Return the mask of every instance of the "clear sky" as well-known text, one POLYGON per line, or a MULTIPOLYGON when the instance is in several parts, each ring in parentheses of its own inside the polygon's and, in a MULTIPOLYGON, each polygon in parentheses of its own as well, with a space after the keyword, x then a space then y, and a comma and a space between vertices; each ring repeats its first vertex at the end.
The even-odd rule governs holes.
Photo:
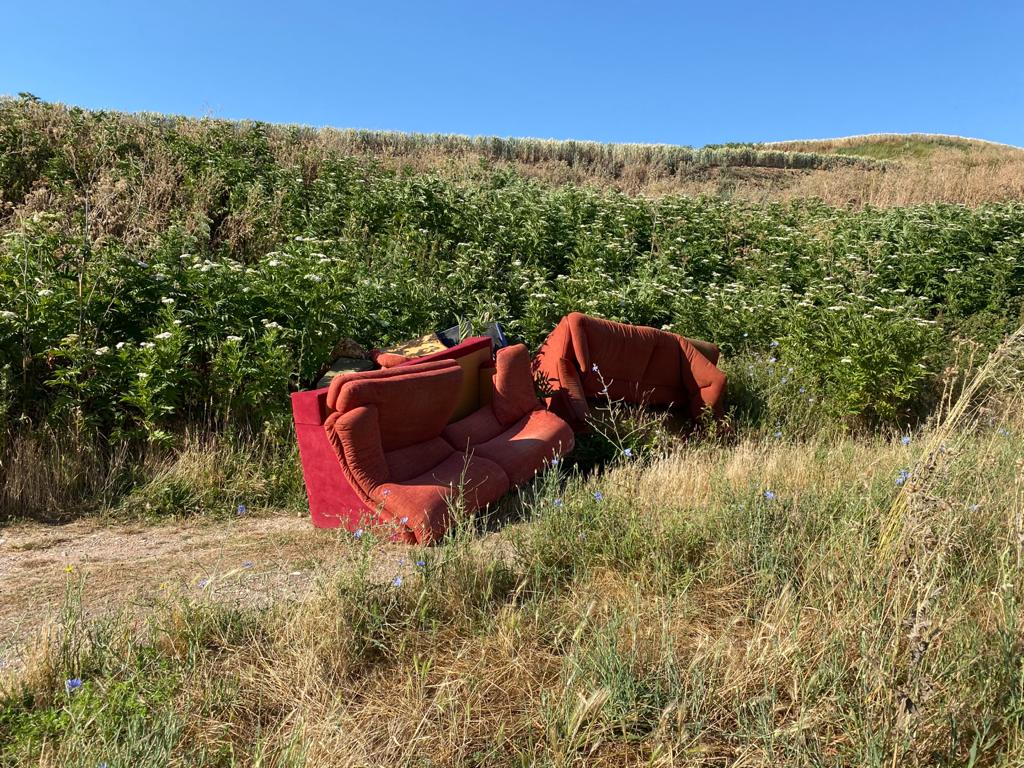
POLYGON ((43 99, 96 108, 406 131, 692 144, 827 137, 872 132, 931 132, 956 134, 1024 145, 1024 0, 878 0, 795 2, 557 2, 447 2, 309 2, 120 0, 3 0, 0 10, 0 95, 29 91, 43 99))

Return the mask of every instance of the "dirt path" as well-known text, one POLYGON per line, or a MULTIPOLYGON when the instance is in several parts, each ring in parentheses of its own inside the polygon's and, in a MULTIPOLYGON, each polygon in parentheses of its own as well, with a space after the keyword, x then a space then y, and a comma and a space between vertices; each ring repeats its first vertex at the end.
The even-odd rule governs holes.
POLYGON ((30 523, 0 524, 0 667, 18 667, 26 641, 58 619, 68 585, 83 582, 83 611, 89 617, 131 608, 146 609, 173 594, 188 592, 251 603, 304 596, 319 573, 332 572, 353 556, 349 534, 316 529, 303 517, 250 517, 212 521, 177 521, 165 524, 129 524, 82 520, 61 526, 30 523))

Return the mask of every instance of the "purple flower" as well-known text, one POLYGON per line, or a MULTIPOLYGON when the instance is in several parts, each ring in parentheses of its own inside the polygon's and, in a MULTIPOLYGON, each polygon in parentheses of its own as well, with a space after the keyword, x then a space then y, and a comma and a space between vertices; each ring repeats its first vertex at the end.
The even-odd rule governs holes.
POLYGON ((769 358, 768 361, 769 364, 773 364, 777 362, 777 358, 773 356, 769 358))
POLYGON ((250 569, 254 566, 252 561, 244 561, 242 565, 243 570, 244 569, 250 569))
POLYGON ((799 389, 799 393, 802 394, 803 394, 807 391, 806 390, 804 387, 800 387, 799 389))
POLYGON ((386 497, 390 495, 391 492, 390 489, 384 489, 382 492, 382 496, 386 497))
POLYGON ((901 469, 894 481, 897 486, 902 486, 909 478, 911 474, 908 469, 901 469))
POLYGON ((559 465, 560 461, 558 457, 556 456, 557 457, 553 457, 550 461, 550 466, 552 467, 556 467, 559 465))
POLYGON ((420 559, 416 561, 416 565, 419 567, 425 567, 426 564, 424 559, 420 559))
POLYGON ((556 498, 553 502, 554 507, 559 507, 559 508, 563 506, 563 500, 560 498, 556 498))
POLYGON ((766 490, 763 495, 766 500, 771 501, 775 500, 776 496, 775 492, 771 490, 766 490))
POLYGON ((236 512, 238 516, 244 516, 247 512, 247 508, 245 504, 239 504, 236 512))
POLYGON ((353 535, 356 540, 361 540, 361 537, 362 539, 364 533, 363 529, 360 528, 355 531, 353 535))
POLYGON ((75 678, 67 679, 65 683, 65 687, 66 691, 69 695, 78 690, 83 686, 83 681, 79 678, 75 678))
POLYGON ((392 586, 396 587, 400 587, 402 585, 403 581, 402 577, 399 575, 394 578, 392 582, 392 586))
POLYGON ((597 491, 595 492, 594 493, 594 497, 595 501, 599 502, 603 501, 604 496, 602 492, 601 491, 597 491))
POLYGON ((775 348, 779 346, 779 342, 777 340, 773 340, 770 344, 770 348, 775 348))
POLYGON ((904 435, 901 439, 900 443, 904 446, 908 446, 911 442, 912 438, 908 435, 904 435))
POLYGON ((400 520, 401 525, 406 525, 408 522, 408 518, 407 516, 403 516, 400 520))
POLYGON ((627 458, 632 458, 633 456, 633 452, 631 448, 628 447, 623 450, 623 455, 627 458))
POLYGON ((197 581, 197 586, 201 589, 205 589, 210 583, 210 578, 204 578, 197 581))
POLYGON ((595 363, 591 365, 591 370, 596 373, 599 373, 599 369, 598 365, 595 363))

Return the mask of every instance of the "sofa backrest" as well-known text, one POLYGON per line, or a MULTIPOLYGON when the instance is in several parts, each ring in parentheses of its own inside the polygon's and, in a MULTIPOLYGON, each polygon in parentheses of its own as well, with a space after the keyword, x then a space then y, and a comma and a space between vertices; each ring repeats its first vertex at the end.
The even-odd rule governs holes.
POLYGON ((340 386, 333 409, 342 414, 357 408, 373 406, 376 410, 382 448, 386 452, 401 449, 438 437, 454 411, 463 375, 462 370, 455 361, 446 360, 420 365, 388 369, 388 375, 352 378, 340 386))
POLYGON ((490 381, 490 373, 481 375, 481 371, 488 371, 492 363, 492 339, 487 336, 468 338, 452 347, 401 363, 399 367, 453 359, 463 369, 463 376, 459 389, 455 408, 449 421, 458 421, 473 412, 489 401, 489 393, 486 388, 490 381))
POLYGON ((682 393, 681 360, 678 338, 673 334, 646 326, 636 326, 619 323, 572 312, 566 319, 575 357, 580 367, 580 379, 587 397, 594 397, 606 394, 612 398, 655 403, 668 403, 679 399, 682 393))

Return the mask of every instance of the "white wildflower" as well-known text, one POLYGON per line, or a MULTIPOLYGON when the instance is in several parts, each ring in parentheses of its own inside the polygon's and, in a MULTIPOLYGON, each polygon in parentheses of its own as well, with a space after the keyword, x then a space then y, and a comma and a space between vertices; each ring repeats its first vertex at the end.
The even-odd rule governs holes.
POLYGON ((165 305, 171 305, 175 303, 175 299, 168 297, 163 297, 159 300, 165 305))
POLYGON ((229 342, 240 342, 242 341, 242 337, 235 335, 230 335, 225 338, 229 342))
POLYGON ((38 291, 38 296, 43 297, 47 297, 52 295, 53 291, 45 288, 38 291))
POLYGON ((97 356, 101 356, 107 354, 111 349, 107 346, 101 346, 94 351, 97 356))

